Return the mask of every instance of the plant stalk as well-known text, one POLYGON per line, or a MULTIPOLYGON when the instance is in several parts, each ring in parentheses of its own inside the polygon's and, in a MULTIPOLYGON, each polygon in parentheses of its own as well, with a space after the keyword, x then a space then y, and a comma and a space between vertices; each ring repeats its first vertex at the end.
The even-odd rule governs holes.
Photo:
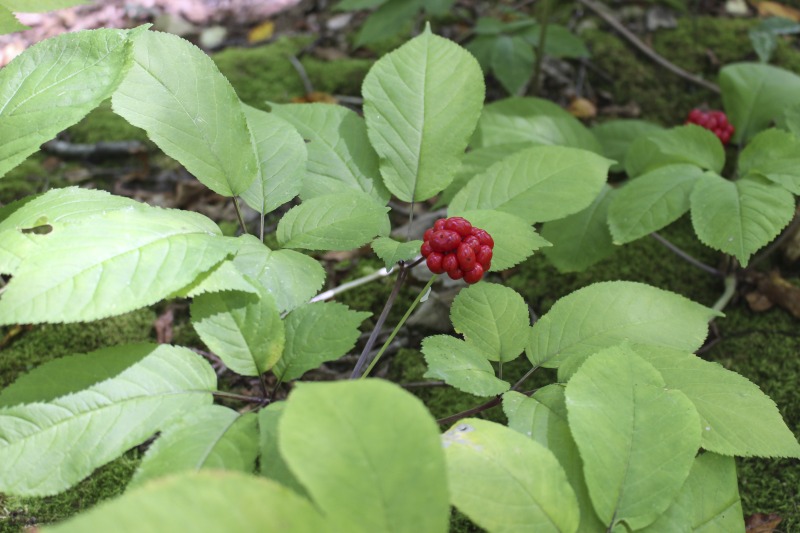
POLYGON ((533 82, 532 82, 534 94, 540 94, 540 83, 542 64, 546 42, 547 31, 549 22, 552 0, 543 0, 539 19, 540 33, 536 53, 533 82))
POLYGON ((669 241, 657 233, 655 231, 649 235, 666 247, 671 251, 686 261, 706 272, 716 276, 720 276, 724 275, 718 270, 698 260, 669 241))
POLYGON ((720 313, 727 305, 735 294, 737 287, 737 279, 735 274, 727 275, 724 281, 725 287, 723 293, 711 308, 720 313))
POLYGON ((248 234, 247 230, 238 201, 237 197, 233 196, 233 202, 237 216, 239 222, 242 230, 243 234, 248 234))
POLYGON ((266 398, 262 398, 242 395, 228 392, 220 391, 215 391, 211 394, 216 397, 238 400, 250 403, 262 403, 266 401, 266 398))

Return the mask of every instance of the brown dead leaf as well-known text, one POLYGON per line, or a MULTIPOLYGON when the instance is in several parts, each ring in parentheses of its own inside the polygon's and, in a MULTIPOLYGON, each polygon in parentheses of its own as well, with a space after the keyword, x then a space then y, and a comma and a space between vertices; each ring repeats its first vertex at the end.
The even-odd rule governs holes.
POLYGON ((756 285, 758 292, 775 304, 790 312, 795 318, 800 318, 800 287, 791 283, 782 277, 779 272, 773 271, 768 275, 757 273, 751 273, 751 279, 756 285))
POLYGON ((745 297, 749 307, 755 312, 763 312, 771 309, 774 305, 772 301, 767 296, 756 290, 746 294, 745 297))
POLYGON ((272 21, 268 20, 254 26, 248 33, 247 38, 248 44, 254 44, 268 40, 273 37, 275 25, 272 21))
POLYGON ((773 533, 782 520, 782 517, 774 513, 767 514, 761 513, 757 513, 750 516, 746 520, 746 533, 773 533))
POLYGON ((597 108, 592 102, 584 98, 578 97, 579 98, 574 98, 568 107, 568 111, 577 118, 582 119, 594 118, 597 114, 597 108))
POLYGON ((768 17, 780 17, 792 20, 796 22, 800 22, 800 10, 777 2, 769 1, 765 1, 757 2, 756 7, 759 16, 763 18, 768 17))

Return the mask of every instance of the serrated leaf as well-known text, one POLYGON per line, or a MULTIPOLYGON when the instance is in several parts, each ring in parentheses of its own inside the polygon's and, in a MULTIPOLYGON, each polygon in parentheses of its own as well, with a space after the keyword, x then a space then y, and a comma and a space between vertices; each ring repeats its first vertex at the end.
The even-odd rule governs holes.
POLYGON ((325 520, 311 503, 288 489, 270 480, 236 472, 203 471, 194 473, 182 473, 148 483, 119 498, 60 524, 43 529, 49 533, 82 533, 88 531, 114 531, 120 533, 139 533, 143 531, 162 533, 190 530, 197 533, 212 533, 222 531, 248 532, 257 530, 263 532, 292 531, 326 531, 325 520))
POLYGON ((404 26, 410 23, 423 4, 422 0, 389 0, 380 4, 377 10, 370 14, 357 34, 355 41, 355 47, 385 41, 401 32, 404 26))
POLYGON ((292 124, 307 141, 308 158, 306 175, 300 195, 303 200, 353 189, 367 193, 381 203, 385 205, 391 195, 379 177, 378 156, 370 145, 364 120, 354 112, 342 106, 319 103, 303 104, 272 105, 272 113, 292 124))
POLYGON ((534 365, 556 368, 567 363, 567 367, 559 370, 559 379, 564 382, 588 356, 602 349, 616 345, 623 341, 669 347, 692 352, 702 345, 708 333, 708 320, 721 314, 682 296, 640 283, 624 281, 594 283, 562 298, 534 324, 531 340, 525 353, 534 365))
POLYGON ((453 302, 450 311, 450 317, 456 332, 462 334, 467 342, 478 348, 489 360, 505 362, 513 360, 521 354, 529 340, 530 334, 530 318, 528 306, 520 295, 512 289, 492 283, 478 283, 460 291, 453 302))
POLYGON ((31 28, 21 23, 11 11, 2 5, 0 5, 0 35, 23 31, 31 28))
POLYGON ((239 271, 255 279, 272 294, 281 313, 287 312, 307 302, 318 292, 325 280, 325 272, 321 265, 310 256, 291 250, 271 250, 254 236, 244 235, 239 238, 239 247, 233 261, 239 271))
POLYGON ((380 157, 380 172, 388 189, 402 201, 423 201, 435 195, 449 184, 457 168, 458 159, 465 149, 477 121, 484 99, 483 75, 477 62, 468 52, 449 40, 433 35, 429 30, 378 60, 368 73, 363 83, 364 111, 369 139, 380 157))
POLYGON ((715 249, 735 256, 743 266, 746 266, 752 254, 773 240, 793 218, 795 210, 794 196, 778 184, 748 178, 740 179, 734 182, 712 173, 706 173, 696 183, 690 198, 692 224, 699 239, 705 244, 715 249))
POLYGON ((204 293, 194 298, 191 305, 192 325, 205 344, 232 370, 240 374, 250 376, 258 376, 273 367, 280 358, 285 344, 285 332, 278 308, 271 294, 264 288, 259 285, 257 295, 235 291, 204 293))
POLYGON ((29 495, 49 495, 65 490, 87 476, 96 468, 110 461, 165 427, 178 416, 211 402, 211 392, 216 389, 216 374, 206 361, 188 349, 160 344, 148 355, 115 377, 98 383, 85 390, 45 403, 34 403, 0 409, 0 462, 5 466, 0 472, 0 490, 8 494, 29 495))
POLYGON ((634 351, 658 370, 669 389, 680 390, 692 401, 701 417, 702 437, 701 445, 704 449, 724 455, 775 457, 800 457, 800 445, 783 420, 774 402, 755 385, 744 377, 723 367, 717 363, 702 360, 693 354, 669 349, 646 346, 636 346, 634 351))
POLYGON ((185 471, 197 471, 210 468, 224 470, 235 470, 248 473, 253 471, 258 453, 258 439, 257 419, 254 413, 241 414, 229 408, 217 405, 208 405, 191 413, 163 431, 159 437, 148 449, 130 483, 129 488, 137 487, 152 479, 185 471))
POLYGON ((359 327, 362 321, 369 317, 370 313, 353 311, 343 304, 332 302, 325 303, 319 302, 302 306, 292 311, 285 319, 286 341, 282 358, 276 364, 273 371, 280 381, 290 381, 301 377, 305 372, 318 368, 322 363, 337 359, 353 348, 360 334, 359 327))
POLYGON ((611 161, 585 150, 554 146, 535 146, 515 153, 501 160, 470 181, 451 201, 449 209, 453 211, 465 211, 475 209, 491 209, 515 215, 530 224, 557 219, 580 211, 591 204, 605 184, 611 161))
POLYGON ((800 102, 800 76, 784 69, 768 65, 753 63, 738 63, 727 65, 720 70, 719 81, 722 92, 722 100, 729 119, 735 128, 733 140, 738 143, 746 142, 759 132, 769 127, 771 122, 781 115, 784 109, 800 102))
POLYGON ((693 531, 699 533, 713 533, 718 531, 735 532, 741 532, 745 530, 742 521, 743 512, 739 494, 735 460, 730 457, 724 457, 707 451, 696 458, 685 487, 690 491, 693 511, 692 516, 692 523, 693 531))
POLYGON ((501 394, 510 388, 510 383, 496 378, 494 369, 489 361, 489 354, 484 353, 477 346, 447 335, 430 336, 423 340, 422 349, 428 368, 423 377, 443 380, 448 384, 464 392, 478 396, 486 397, 501 394))
POLYGON ((567 410, 563 385, 551 384, 539 389, 530 397, 514 391, 504 393, 502 406, 510 428, 532 439, 551 451, 555 456, 564 470, 577 499, 580 511, 580 523, 577 532, 597 532, 605 529, 593 508, 584 477, 582 460, 569 428, 567 410))
POLYGON ((137 344, 135 345, 119 345, 82 354, 74 354, 49 361, 20 376, 17 380, 0 392, 0 407, 7 407, 20 404, 42 402, 47 402, 69 394, 75 393, 118 375, 151 353, 156 347, 151 344, 137 344))
POLYGON ((461 216, 467 219, 475 226, 486 230, 493 237, 494 245, 491 271, 498 271, 510 268, 526 259, 535 251, 551 244, 536 233, 532 226, 522 219, 518 217, 504 212, 491 210, 469 210, 467 211, 448 211, 449 216, 461 216))
POLYGON ((594 125, 591 129, 601 146, 603 155, 617 162, 611 167, 610 172, 621 172, 623 168, 622 163, 625 159, 630 145, 637 139, 664 129, 656 124, 642 120, 628 119, 616 119, 594 125))
POLYGON ((684 164, 673 164, 664 166, 644 174, 626 183, 618 192, 608 208, 608 224, 615 243, 620 244, 631 242, 660 229, 675 221, 690 209, 690 196, 695 184, 704 172, 696 165, 684 164))
POLYGON ((310 199, 295 207, 285 214, 278 224, 277 237, 281 245, 288 248, 297 248, 313 250, 349 250, 357 248, 367 243, 377 235, 386 233, 389 227, 388 208, 381 206, 365 193, 355 191, 321 196, 310 199))
POLYGON ((176 296, 183 297, 193 298, 202 294, 224 291, 237 291, 251 294, 257 296, 259 292, 252 280, 248 281, 247 277, 236 267, 233 261, 229 260, 225 260, 220 263, 194 280, 191 284, 177 292, 176 296))
POLYGON ((287 402, 273 402, 258 412, 259 438, 259 473, 264 476, 286 487, 303 496, 307 496, 307 492, 292 473, 280 453, 278 447, 278 426, 287 402))
POLYGON ((101 29, 66 34, 43 41, 30 47, 0 71, 0 177, 20 163, 29 155, 38 150, 41 144, 55 137, 57 133, 76 123, 90 111, 111 95, 121 81, 129 60, 130 46, 128 39, 129 32, 121 30, 101 29))
POLYGON ((684 163, 698 166, 718 173, 722 171, 725 161, 725 153, 722 144, 715 134, 705 128, 692 124, 660 131, 656 131, 634 141, 629 148, 624 163, 626 173, 631 177, 639 176, 663 166, 684 163))
POLYGON ((329 383, 304 383, 293 390, 279 424, 279 449, 287 464, 312 497, 318 508, 326 515, 327 529, 357 533, 383 531, 444 533, 448 529, 449 510, 445 460, 436 423, 422 402, 396 385, 379 379, 329 383))
POLYGON ((550 451, 536 442, 501 425, 480 419, 469 418, 460 421, 442 436, 447 462, 452 504, 478 525, 491 531, 531 531, 575 533, 579 523, 579 510, 575 496, 559 463, 550 451))
POLYGON ((560 272, 571 272, 582 271, 611 255, 615 251, 607 223, 608 206, 619 191, 605 184, 596 199, 584 210, 559 220, 555 220, 544 223, 541 228, 542 236, 554 245, 544 249, 543 253, 560 272))
POLYGON ((379 258, 384 261, 387 269, 391 269, 400 261, 408 261, 418 256, 420 252, 420 247, 424 241, 416 240, 405 242, 400 242, 388 237, 377 237, 371 244, 373 250, 379 258))
POLYGON ((302 186, 308 156, 304 140, 293 126, 273 113, 268 113, 243 104, 244 112, 257 156, 258 168, 258 175, 249 188, 241 193, 241 197, 251 207, 262 214, 267 214, 299 194, 302 186))
POLYGON ((497 79, 508 93, 513 95, 518 93, 525 85, 532 75, 535 59, 533 48, 521 36, 499 35, 494 40, 491 59, 491 70, 497 79))
POLYGON ((589 358, 567 382, 565 394, 570 428, 583 460, 585 478, 596 512, 610 531, 619 522, 634 530, 644 527, 654 522, 670 505, 687 479, 700 443, 699 416, 688 398, 678 390, 667 390, 658 371, 625 345, 602 350, 589 358))
POLYGON ((177 36, 154 32, 144 32, 135 37, 133 50, 134 64, 112 98, 113 109, 132 124, 145 130, 150 138, 167 154, 180 162, 207 187, 224 196, 237 195, 247 190, 258 174, 258 162, 246 121, 239 99, 228 81, 219 71, 214 62, 200 49, 177 36))
POLYGON ((493 145, 523 142, 579 148, 598 153, 600 152, 600 146, 592 133, 572 115, 557 105, 547 100, 536 98, 512 97, 485 105, 470 143, 472 148, 480 148, 493 145))
POLYGON ((235 241, 220 236, 217 224, 197 213, 144 207, 129 207, 86 219, 81 224, 71 224, 50 232, 20 265, 0 300, 0 320, 1 324, 86 321, 124 313, 154 303, 188 285, 191 281, 235 251, 235 241))
POLYGON ((775 129, 769 129, 760 133, 753 138, 741 153, 738 162, 739 175, 745 177, 751 174, 762 176, 782 186, 795 195, 800 194, 800 139, 791 133, 775 129))

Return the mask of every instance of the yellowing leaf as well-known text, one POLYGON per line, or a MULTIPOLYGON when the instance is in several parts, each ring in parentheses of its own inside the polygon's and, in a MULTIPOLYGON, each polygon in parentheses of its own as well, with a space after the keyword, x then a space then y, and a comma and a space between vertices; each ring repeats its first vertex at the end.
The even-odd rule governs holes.
POLYGON ((792 20, 796 22, 800 22, 800 10, 777 2, 767 1, 757 2, 756 8, 760 17, 780 17, 792 20))
POLYGON ((257 25, 248 32, 247 40, 249 44, 253 44, 265 41, 271 39, 274 33, 274 22, 267 20, 257 25))

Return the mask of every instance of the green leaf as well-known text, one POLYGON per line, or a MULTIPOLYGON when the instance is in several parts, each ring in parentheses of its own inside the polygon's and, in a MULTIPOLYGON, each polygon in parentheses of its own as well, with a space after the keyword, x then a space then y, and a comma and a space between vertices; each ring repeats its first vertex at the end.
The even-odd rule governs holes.
POLYGON ((299 495, 308 497, 308 494, 293 474, 279 452, 278 445, 278 426, 287 402, 273 402, 258 412, 259 436, 259 473, 264 476, 292 490, 299 495))
POLYGON ((491 271, 498 271, 510 268, 526 259, 535 251, 543 247, 550 246, 550 243, 537 234, 531 225, 521 218, 504 212, 491 210, 471 210, 465 211, 448 212, 449 216, 462 216, 468 220, 475 226, 486 230, 493 237, 494 245, 491 271))
POLYGON ((479 526, 490 531, 526 531, 575 533, 579 523, 579 510, 575 496, 559 463, 550 451, 536 442, 516 432, 496 423, 478 419, 470 418, 460 421, 443 435, 452 503, 479 526))
POLYGON ((255 279, 272 294, 280 311, 287 312, 309 301, 320 289, 325 279, 325 271, 319 263, 310 256, 291 250, 271 250, 254 236, 244 235, 239 238, 239 247, 233 260, 239 271, 255 279))
POLYGON ((705 173, 697 182, 690 198, 692 223, 699 238, 703 243, 715 249, 735 256, 743 266, 746 266, 752 254, 773 240, 794 216, 795 206, 793 195, 780 185, 760 180, 746 178, 732 182, 712 173, 705 173))
POLYGON ((0 5, 0 35, 23 31, 31 28, 21 23, 20 23, 14 14, 4 6, 0 5))
POLYGON ((694 165, 686 164, 674 164, 664 166, 644 174, 626 183, 618 192, 608 208, 608 223, 616 245, 627 243, 645 236, 674 222, 689 210, 691 192, 703 173, 702 169, 694 165))
POLYGON ((40 236, 35 234, 27 234, 13 230, 7 230, 5 231, 0 231, 0 273, 7 274, 14 274, 19 266, 32 249, 37 246, 37 242, 40 236))
MULTIPOLYGON (((554 58, 588 58, 590 55, 589 51, 583 41, 566 27, 561 25, 551 23, 547 25, 547 31, 544 54, 554 58)), ((532 26, 524 34, 525 39, 533 45, 538 46, 541 28, 541 26, 537 24, 532 26)))
POLYGON ((143 206, 113 211, 53 230, 20 265, 0 300, 0 320, 1 324, 87 321, 123 313, 152 304, 177 291, 235 251, 235 240, 219 236, 219 229, 214 222, 196 213, 143 206))
POLYGON ((779 117, 785 109, 800 102, 800 76, 784 69, 768 65, 753 63, 738 63, 727 65, 720 70, 719 81, 722 92, 722 100, 730 122, 735 126, 734 142, 744 143, 761 131, 769 127, 772 121, 779 117))
POLYGON ((77 122, 111 95, 122 79, 130 53, 129 32, 120 30, 103 29, 64 34, 41 42, 30 47, 0 71, 0 177, 38 150, 42 143, 54 138, 56 134, 77 122))
POLYGON ((755 385, 744 377, 723 367, 717 363, 705 361, 692 354, 660 347, 636 346, 635 351, 659 371, 669 389, 680 390, 693 402, 701 418, 702 436, 701 445, 704 449, 724 455, 774 457, 800 457, 800 445, 784 422, 774 402, 755 385))
POLYGON ((707 451, 696 458, 685 487, 690 491, 693 504, 692 523, 693 531, 697 533, 712 533, 720 531, 733 532, 744 532, 744 526, 742 520, 743 513, 739 495, 735 460, 731 457, 724 457, 707 451))
POLYGON ((495 377, 495 372, 489 360, 489 354, 484 353, 480 348, 474 345, 447 335, 438 335, 425 338, 422 344, 422 351, 429 369, 423 377, 443 380, 448 384, 464 392, 478 396, 494 396, 507 391, 510 387, 509 383, 495 377))
POLYGON ((344 355, 354 347, 360 333, 359 328, 362 321, 369 317, 370 313, 353 311, 343 304, 332 302, 324 303, 320 302, 304 305, 294 310, 285 318, 286 340, 283 356, 272 370, 281 382, 300 378, 305 372, 318 368, 322 363, 334 360, 344 355))
POLYGON ((687 479, 700 443, 700 419, 689 399, 679 391, 665 389, 665 384, 658 371, 625 345, 602 350, 588 359, 569 380, 565 390, 569 424, 584 463, 585 479, 597 514, 611 531, 617 523, 625 523, 632 531, 653 523, 670 505, 687 479))
POLYGON ((476 36, 465 44, 465 48, 475 57, 484 73, 488 74, 491 67, 491 63, 496 37, 495 35, 482 34, 478 32, 478 24, 475 27, 476 36))
POLYGON ((790 106, 783 110, 782 114, 776 121, 778 127, 786 131, 793 133, 796 137, 800 137, 800 101, 797 104, 790 106))
POLYGON ((0 409, 0 463, 5 466, 0 472, 0 492, 21 495, 49 495, 65 490, 87 476, 96 468, 110 461, 169 425, 176 417, 210 403, 210 392, 216 389, 216 374, 205 360, 188 349, 160 344, 148 355, 113 378, 98 383, 85 390, 45 403, 26 404, 0 409))
POLYGON ((438 197, 436 206, 444 206, 449 204, 454 196, 475 176, 483 173, 493 164, 521 150, 532 146, 532 143, 512 143, 501 145, 494 145, 472 150, 464 154, 461 159, 461 164, 452 182, 438 197))
POLYGON ((262 214, 268 213, 297 196, 301 190, 308 156, 304 140, 291 124, 275 115, 244 105, 242 105, 258 159, 258 175, 249 188, 241 193, 241 197, 251 207, 262 214))
POLYGON ((192 325, 202 340, 215 354, 219 356, 228 368, 240 374, 250 376, 258 376, 274 366, 283 352, 285 341, 284 325, 280 318, 280 313, 274 299, 266 289, 258 285, 259 294, 255 295, 236 291, 205 293, 194 298, 191 305, 192 325))
POLYGON ((741 153, 738 162, 739 175, 745 177, 751 174, 762 176, 782 186, 795 195, 800 194, 800 140, 794 134, 776 129, 768 129, 756 135, 741 153))
POLYGON ((488 168, 485 172, 474 178, 454 196, 449 208, 454 211, 463 211, 473 209, 492 209, 509 213, 521 218, 530 224, 561 218, 580 211, 591 204, 605 185, 608 170, 612 162, 591 152, 572 148, 553 146, 535 146, 514 153, 488 168))
POLYGON ((208 271, 202 274, 189 285, 183 288, 175 294, 176 297, 193 298, 205 293, 211 293, 223 291, 237 291, 247 293, 258 296, 259 292, 257 288, 258 283, 253 280, 248 281, 247 277, 236 267, 233 261, 226 259, 208 271))
POLYGON ((491 60, 491 69, 497 79, 508 93, 513 95, 519 92, 529 80, 532 74, 535 60, 533 48, 520 36, 499 35, 494 42, 491 60))
POLYGON ((446 532, 448 527, 449 511, 445 458, 437 425, 422 402, 397 386, 381 380, 361 380, 345 382, 300 384, 291 394, 279 424, 279 449, 287 464, 312 497, 317 506, 326 516, 327 530, 355 532, 391 531, 396 532, 446 532))
POLYGON ((391 269, 400 261, 410 261, 419 255, 421 246, 424 241, 418 240, 414 240, 406 242, 400 242, 388 237, 377 237, 371 244, 374 251, 379 258, 384 261, 387 269, 391 269))
POLYGON ((277 238, 281 245, 288 248, 299 248, 313 250, 349 250, 357 248, 367 243, 377 235, 386 233, 389 227, 388 208, 381 206, 365 193, 353 191, 316 197, 306 201, 288 211, 278 223, 277 238))
POLYGON ((625 159, 630 146, 634 141, 657 131, 663 131, 662 127, 654 123, 641 120, 629 119, 616 119, 594 125, 591 129, 602 148, 602 154, 609 159, 617 161, 611 168, 611 172, 621 172, 623 168, 622 163, 625 159))
POLYGON ((35 13, 59 10, 65 8, 89 3, 89 0, 2 0, 1 4, 12 11, 26 13, 35 13))
POLYGON ((719 173, 723 168, 725 160, 725 152, 720 140, 710 131, 694 124, 690 124, 666 130, 653 132, 636 140, 630 145, 624 163, 627 174, 632 178, 654 170, 660 167, 673 164, 686 163, 719 173))
POLYGON ((393 37, 402 31, 412 20, 414 16, 422 6, 422 0, 388 0, 369 16, 357 34, 354 45, 357 47, 378 42, 382 42, 393 37))
POLYGON ((124 533, 193 531, 199 533, 211 533, 223 531, 249 532, 257 530, 261 532, 300 531, 326 531, 326 521, 312 504, 288 489, 270 480, 236 472, 202 471, 194 473, 184 473, 153 481, 101 506, 55 526, 46 528, 47 533, 83 533, 89 531, 110 531, 124 533))
POLYGON ((342 0, 332 8, 337 11, 350 11, 373 8, 378 6, 387 2, 387 0, 342 0))
POLYGON ((520 295, 512 289, 492 283, 478 283, 460 291, 452 303, 450 315, 455 331, 463 335, 468 344, 475 345, 489 360, 505 362, 515 359, 522 353, 529 339, 530 333, 530 318, 528 306, 520 295))
POLYGON ((318 196, 353 190, 366 192, 380 203, 387 204, 390 194, 379 177, 378 156, 370 145, 364 120, 354 112, 342 106, 319 103, 305 104, 272 105, 272 113, 292 124, 307 141, 308 159, 305 179, 300 192, 301 199, 306 200, 318 196))
POLYGON ((564 470, 577 499, 580 511, 580 525, 576 531, 601 531, 605 529, 594 511, 584 477, 582 460, 569 428, 567 410, 563 385, 551 384, 539 389, 530 397, 514 391, 509 391, 503 395, 503 410, 508 419, 508 427, 529 437, 551 451, 555 456, 564 470))
POLYGON ((623 341, 669 347, 692 352, 702 346, 708 331, 708 321, 719 313, 676 294, 640 283, 624 281, 594 283, 562 298, 534 324, 531 340, 525 352, 532 364, 553 368, 569 363, 567 368, 559 370, 559 377, 563 382, 590 355, 604 348, 614 346, 623 341))
POLYGON ((480 148, 493 145, 523 142, 530 142, 543 145, 554 145, 585 149, 596 153, 600 153, 600 146, 592 133, 572 115, 557 105, 547 100, 535 98, 512 97, 485 105, 471 142, 471 148, 480 148))
POLYGON ((177 36, 154 32, 145 32, 136 36, 134 43, 134 64, 114 95, 112 101, 113 109, 132 124, 145 130, 150 138, 167 154, 180 162, 207 187, 224 196, 237 195, 246 191, 259 173, 258 161, 241 104, 229 82, 219 71, 215 64, 203 51, 177 36))
POLYGON ((381 159, 380 172, 388 189, 402 201, 423 201, 435 195, 449 184, 457 168, 458 159, 464 151, 477 121, 484 98, 483 75, 477 62, 468 52, 449 40, 433 35, 429 30, 377 61, 367 75, 363 83, 364 111, 369 138, 381 159))
POLYGON ((140 361, 157 348, 153 344, 137 344, 135 345, 119 345, 83 354, 75 354, 53 360, 43 364, 24 374, 0 392, 0 407, 7 407, 20 404, 51 401, 57 398, 81 391, 103 381, 113 378, 140 361))
POLYGON ((170 427, 165 429, 158 438, 149 448, 130 483, 129 488, 137 487, 147 481, 170 474, 186 471, 198 471, 205 468, 240 471, 249 473, 253 471, 258 453, 258 439, 257 419, 254 413, 241 414, 229 408, 217 405, 208 405, 191 413, 170 427))
POLYGON ((582 271, 611 255, 615 251, 607 223, 607 216, 610 204, 619 191, 605 184, 594 202, 583 210, 565 218, 544 223, 541 228, 542 236, 554 245, 549 248, 545 248, 543 252, 550 262, 561 272, 577 272, 582 271))

